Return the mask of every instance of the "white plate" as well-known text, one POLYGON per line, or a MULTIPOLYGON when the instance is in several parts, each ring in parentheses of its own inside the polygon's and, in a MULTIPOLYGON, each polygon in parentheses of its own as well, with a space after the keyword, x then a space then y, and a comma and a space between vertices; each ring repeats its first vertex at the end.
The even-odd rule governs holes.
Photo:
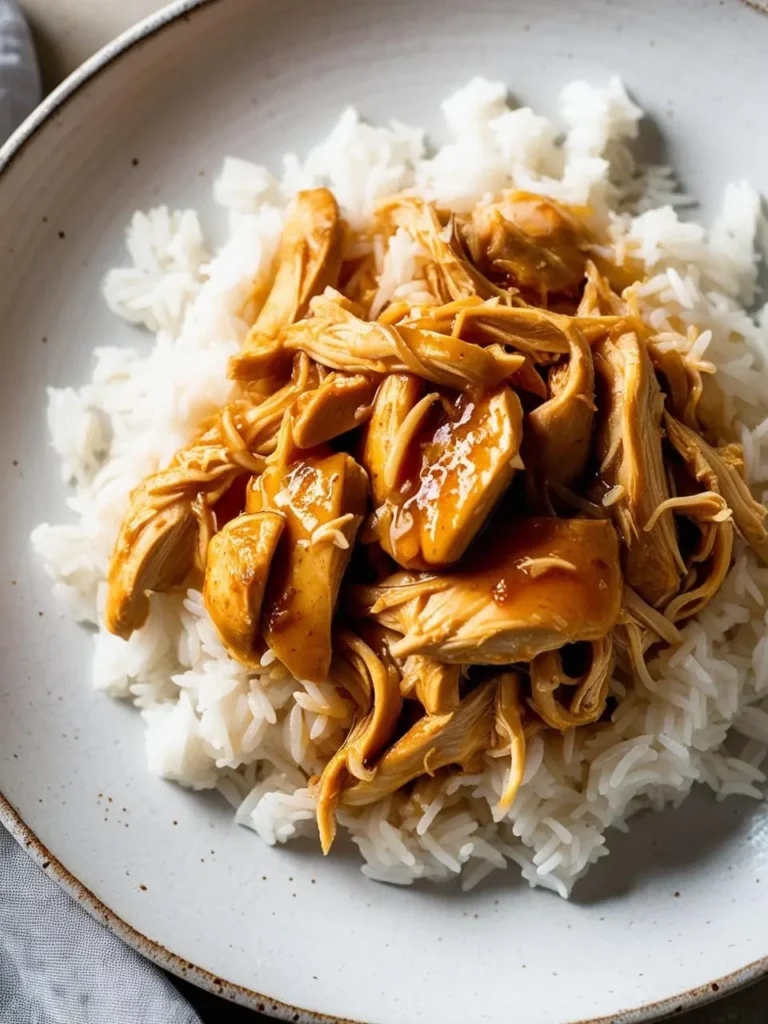
POLYGON ((84 381, 93 345, 136 338, 108 314, 98 296, 103 271, 123 258, 122 229, 132 209, 160 202, 199 205, 214 226, 208 187, 225 153, 275 161, 288 147, 303 150, 325 133, 342 106, 353 100, 367 116, 434 124, 440 98, 476 73, 507 79, 516 97, 551 112, 559 86, 578 75, 600 80, 618 70, 662 133, 649 127, 646 141, 678 165, 688 186, 708 201, 729 179, 745 177, 768 193, 768 132, 766 126, 768 18, 737 1, 597 0, 393 0, 378 4, 361 0, 211 0, 180 4, 109 47, 64 85, 4 150, 0 190, 1 453, 4 527, 0 566, 0 786, 7 799, 0 812, 37 859, 107 923, 163 965, 242 1002, 293 1020, 340 1018, 381 1022, 518 1020, 530 1024, 561 1024, 599 1018, 626 1022, 653 1018, 747 982, 768 971, 768 924, 765 903, 768 816, 762 806, 720 805, 699 793, 679 812, 644 817, 579 887, 571 904, 521 885, 510 870, 469 895, 432 888, 399 890, 366 882, 353 855, 335 854, 325 862, 310 848, 271 849, 236 825, 217 799, 190 794, 145 774, 139 716, 89 689, 90 640, 58 610, 27 542, 32 524, 62 517, 65 496, 46 440, 43 385, 84 381))

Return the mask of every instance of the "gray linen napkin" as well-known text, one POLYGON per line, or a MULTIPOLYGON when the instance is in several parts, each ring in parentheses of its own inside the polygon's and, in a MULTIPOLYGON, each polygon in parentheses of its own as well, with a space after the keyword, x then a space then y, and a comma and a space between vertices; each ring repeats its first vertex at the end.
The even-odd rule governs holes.
MULTIPOLYGON (((27 857, 7 831, 0 825, 0 1024, 200 1024, 200 1019, 164 974, 94 920, 27 857)), ((15 0, 0 0, 0 145, 40 100, 40 84, 37 64, 28 29, 15 0)))

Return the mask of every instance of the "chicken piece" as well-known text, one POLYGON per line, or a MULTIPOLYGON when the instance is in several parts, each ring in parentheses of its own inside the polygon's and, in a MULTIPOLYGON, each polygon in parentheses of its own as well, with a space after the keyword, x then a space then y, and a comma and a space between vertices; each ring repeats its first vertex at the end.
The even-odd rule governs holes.
POLYGON ((512 346, 529 356, 534 363, 549 363, 560 356, 570 354, 573 331, 578 330, 586 343, 592 345, 606 337, 629 321, 625 316, 573 317, 533 307, 506 307, 488 302, 468 304, 458 312, 453 323, 453 334, 481 345, 496 343, 512 346))
POLYGON ((364 424, 370 415, 374 398, 380 382, 379 378, 357 374, 349 375, 337 373, 329 373, 317 388, 300 396, 294 407, 294 442, 300 448, 305 449, 315 447, 364 424))
POLYGON ((713 528, 711 549, 708 557, 694 566, 690 587, 669 602, 665 610, 666 617, 676 623, 690 618, 699 614, 719 591, 731 566, 734 540, 733 522, 727 521, 718 524, 713 528))
POLYGON ((513 803, 523 779, 525 767, 526 739, 523 721, 524 707, 520 677, 515 672, 507 672, 498 677, 494 711, 494 724, 495 742, 503 745, 501 751, 497 748, 491 751, 494 757, 508 753, 511 759, 510 771, 499 801, 495 809, 495 817, 506 813, 513 803))
POLYGON ((550 293, 575 294, 584 278, 588 247, 592 240, 585 228, 569 211, 552 200, 540 195, 519 191, 506 194, 500 203, 476 206, 473 212, 468 242, 474 261, 491 276, 503 276, 510 285, 538 294, 545 305, 550 293))
POLYGON ((425 270, 426 277, 438 301, 458 300, 478 296, 485 298, 496 297, 505 302, 515 301, 510 292, 493 284, 470 261, 463 250, 454 218, 443 226, 434 206, 415 196, 400 196, 386 201, 379 208, 379 212, 387 214, 396 226, 402 228, 416 240, 432 258, 425 270))
POLYGON ((364 438, 362 460, 369 476, 373 501, 378 506, 385 502, 395 483, 392 477, 393 466, 391 456, 394 441, 408 417, 423 397, 423 385, 418 377, 404 373, 387 375, 378 391, 364 438))
POLYGON ((474 550, 470 564, 439 575, 398 572, 380 585, 354 588, 352 595, 362 611, 376 621, 404 635, 391 649, 393 656, 400 658, 419 653, 455 664, 506 664, 531 661, 536 655, 574 641, 599 639, 611 630, 620 612, 622 588, 617 535, 610 521, 568 520, 533 518, 505 524, 485 537, 474 550))
POLYGON ((461 677, 461 665, 449 665, 431 658, 420 655, 412 655, 404 661, 400 689, 403 696, 419 700, 427 714, 438 715, 455 710, 459 703, 459 689, 461 677))
POLYGON ((768 562, 768 532, 765 527, 766 508, 753 497, 743 477, 743 456, 739 446, 730 445, 719 448, 712 447, 697 433, 678 421, 672 416, 666 413, 665 424, 670 443, 684 461, 694 478, 722 496, 731 512, 736 529, 763 561, 768 562))
MULTIPOLYGON (((328 294, 313 300, 312 316, 291 326, 284 334, 285 351, 304 351, 319 363, 332 369, 353 373, 374 374, 411 373, 436 384, 461 390, 493 387, 519 369, 523 362, 521 355, 507 353, 498 344, 480 347, 449 336, 401 324, 396 327, 362 320, 334 295, 328 294)), ((266 347, 262 369, 266 372, 274 362, 272 350, 266 347)))
POLYGON ((594 370, 591 350, 577 327, 569 330, 571 352, 569 362, 551 367, 549 378, 550 399, 530 412, 527 422, 525 465, 534 465, 545 481, 566 486, 582 475, 589 455, 595 409, 594 400, 594 370))
POLYGON ((427 568, 447 565, 458 560, 476 536, 522 463, 518 457, 522 434, 522 408, 516 395, 505 384, 480 394, 460 394, 453 407, 435 393, 413 401, 420 394, 411 376, 391 376, 381 387, 366 436, 363 460, 372 480, 372 490, 378 505, 373 517, 372 532, 383 548, 404 568, 427 568))
POLYGON ((548 651, 537 656, 531 663, 531 706, 547 725, 560 731, 598 721, 605 709, 609 685, 614 663, 612 638, 609 634, 592 643, 591 662, 589 670, 584 676, 576 678, 568 676, 563 667, 561 650, 548 651), (561 702, 563 687, 573 688, 573 695, 566 708, 561 702))
POLYGON ((285 517, 279 513, 267 511, 253 514, 243 514, 232 520, 211 539, 203 592, 205 606, 226 648, 235 660, 254 670, 259 667, 264 648, 261 642, 261 609, 271 564, 285 525, 285 517))
POLYGON ((338 659, 344 661, 348 670, 357 677, 357 691, 364 695, 365 704, 363 716, 354 723, 343 744, 327 764, 315 786, 317 820, 323 854, 329 853, 336 831, 336 809, 344 787, 356 780, 365 783, 374 778, 369 763, 391 739, 398 721, 402 705, 398 676, 360 638, 344 630, 339 637, 338 659))
POLYGON ((679 646, 683 640, 682 635, 671 619, 644 601, 638 594, 625 584, 622 600, 622 606, 617 625, 613 633, 614 652, 623 671, 643 683, 650 692, 654 692, 659 688, 650 675, 645 662, 645 653, 653 646, 661 642, 669 646, 679 646))
POLYGON ((262 359, 261 353, 265 345, 279 352, 279 338, 286 327, 306 314, 311 299, 327 287, 336 285, 341 264, 342 226, 336 201, 331 192, 323 187, 299 192, 286 220, 279 249, 277 272, 269 294, 239 353, 230 360, 229 374, 234 380, 252 380, 261 376, 262 359))
POLYGON ((588 260, 585 267, 586 281, 577 312, 578 317, 622 316, 628 314, 627 303, 614 292, 609 281, 601 274, 592 260, 588 260))
POLYGON ((358 781, 342 793, 342 806, 355 807, 366 806, 396 791, 414 779, 425 774, 433 774, 441 768, 451 765, 468 766, 491 745, 494 723, 497 686, 494 680, 488 680, 462 700, 456 710, 442 715, 425 715, 381 756, 375 766, 374 774, 369 781, 358 781))
POLYGON ((367 507, 368 486, 366 472, 348 455, 321 448, 303 452, 294 447, 291 418, 286 415, 278 448, 263 473, 248 490, 246 508, 248 512, 272 510, 283 514, 286 521, 283 539, 273 561, 263 611, 263 635, 268 645, 287 669, 298 679, 321 682, 327 679, 331 661, 331 625, 341 580, 348 563, 357 532, 367 507))
POLYGON ((529 192, 513 190, 506 193, 500 202, 476 206, 472 213, 471 223, 462 225, 462 236, 475 264, 493 279, 503 278, 507 285, 535 295, 545 307, 552 295, 577 296, 590 262, 596 265, 611 287, 621 291, 636 279, 641 270, 639 265, 620 266, 600 254, 594 237, 577 210, 570 209, 545 196, 529 192))
POLYGON ((303 355, 295 361, 292 379, 271 397, 237 400, 226 406, 206 432, 176 454, 167 468, 147 478, 131 493, 130 506, 124 518, 111 556, 104 624, 109 631, 125 639, 145 622, 149 611, 148 593, 165 591, 184 581, 199 551, 201 566, 205 566, 207 543, 216 528, 215 507, 234 482, 245 474, 261 472, 265 464, 264 455, 273 448, 283 414, 304 390, 317 384, 317 374, 309 359, 303 355))
POLYGON ((703 382, 700 368, 685 361, 678 351, 662 349, 651 341, 648 346, 649 355, 660 381, 660 385, 667 398, 667 407, 676 418, 695 431, 700 430, 697 414, 697 410, 703 394, 703 382))
POLYGON ((597 442, 601 477, 608 489, 621 488, 609 509, 621 535, 624 547, 623 561, 624 575, 629 585, 654 607, 662 609, 677 592, 686 568, 679 550, 674 517, 671 511, 664 511, 654 520, 652 530, 644 529, 658 507, 670 497, 662 452, 661 425, 663 401, 646 348, 634 333, 626 333, 613 340, 605 340, 594 351, 596 371, 602 383, 602 394, 598 401, 604 417, 598 431, 597 442))

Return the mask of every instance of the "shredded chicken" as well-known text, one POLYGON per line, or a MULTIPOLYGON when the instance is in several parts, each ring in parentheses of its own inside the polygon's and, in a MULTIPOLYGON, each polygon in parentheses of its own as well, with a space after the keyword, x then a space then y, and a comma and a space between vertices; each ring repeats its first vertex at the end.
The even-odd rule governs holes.
POLYGON ((607 488, 622 486, 622 496, 609 507, 624 542, 623 570, 628 583, 655 607, 663 607, 677 591, 685 566, 679 550, 674 517, 671 511, 663 511, 653 520, 654 513, 670 497, 662 452, 661 425, 663 401, 645 345, 635 333, 627 333, 601 343, 595 350, 595 366, 602 383, 602 422, 598 431, 598 451, 600 458, 600 474, 607 488), (651 522, 652 529, 644 529, 651 522))
POLYGON ((401 692, 404 697, 412 697, 420 702, 428 714, 442 714, 455 709, 459 702, 459 693, 461 677, 461 666, 448 664, 422 655, 411 655, 404 660, 400 685, 401 692))
MULTIPOLYGON (((340 371, 369 374, 411 373, 433 383, 461 390, 493 387, 519 369, 524 361, 521 355, 506 352, 500 345, 476 346, 446 335, 402 323, 394 326, 364 321, 331 294, 319 297, 311 303, 312 316, 295 324, 284 332, 285 351, 303 351, 322 364, 340 371)), ((272 351, 265 349, 264 367, 269 370, 275 365, 272 351)))
POLYGON ((372 481, 373 498, 379 503, 373 515, 372 535, 403 568, 429 568, 452 564, 464 554, 513 478, 522 436, 522 410, 518 397, 504 384, 479 395, 462 394, 452 403, 433 393, 420 399, 420 389, 411 377, 391 376, 381 388, 365 439, 363 459, 372 481))
POLYGON ((396 225, 405 229, 415 240, 419 242, 432 258, 427 273, 433 292, 440 301, 458 300, 478 296, 484 298, 497 297, 509 303, 513 297, 509 291, 493 284, 463 252, 454 221, 449 219, 447 226, 443 226, 435 208, 417 197, 401 196, 380 205, 380 211, 388 214, 396 225))
POLYGON ((595 410, 594 397, 594 371, 591 350, 578 328, 569 329, 570 358, 565 364, 554 364, 549 373, 549 399, 530 413, 528 420, 529 431, 526 440, 526 462, 535 466, 546 482, 567 485, 582 475, 589 455, 595 410))
POLYGON ((260 472, 265 464, 264 454, 272 450, 284 415, 296 398, 306 389, 317 384, 317 375, 308 358, 301 356, 296 359, 291 380, 267 399, 237 400, 224 408, 211 427, 189 446, 180 450, 167 468, 147 478, 132 492, 129 509, 122 523, 110 562, 105 617, 106 629, 126 639, 143 624, 149 612, 148 592, 167 590, 184 581, 198 552, 198 530, 203 513, 207 510, 215 514, 216 506, 237 478, 249 473, 260 472))
POLYGON ((257 513, 240 515, 231 521, 211 539, 203 593, 206 608, 225 646, 234 659, 255 670, 266 647, 261 641, 261 610, 271 564, 285 525, 285 516, 281 513, 265 511, 257 513))
POLYGON ((366 473, 349 455, 318 449, 306 453, 294 447, 291 419, 286 417, 278 448, 261 476, 255 479, 248 492, 246 507, 249 511, 273 510, 286 516, 284 539, 273 560, 263 613, 263 635, 268 646, 295 677, 321 683, 327 678, 332 656, 331 635, 333 616, 341 580, 350 558, 351 548, 366 507, 368 484, 366 473), (311 543, 317 529, 331 523, 342 532, 348 546, 337 543, 311 543))
POLYGON ((310 299, 325 289, 336 284, 341 263, 342 228, 337 203, 331 192, 323 187, 298 193, 283 232, 274 282, 261 310, 248 335, 241 351, 230 362, 230 377, 241 380, 252 380, 261 376, 262 352, 265 344, 278 352, 283 329, 306 314, 310 299))
POLYGON ((509 524, 509 528, 485 539, 480 550, 475 550, 470 566, 439 575, 398 573, 377 586, 356 588, 355 597, 362 610, 383 625, 404 635, 392 648, 396 658, 417 653, 426 654, 446 662, 464 664, 504 664, 531 660, 538 654, 578 640, 595 640, 608 634, 618 618, 622 586, 617 535, 609 522, 536 518, 509 524), (556 558, 567 562, 576 569, 555 568, 537 577, 526 571, 527 559, 556 558))
POLYGON ((590 668, 584 676, 576 678, 568 676, 562 666, 562 652, 558 650, 547 651, 534 658, 530 665, 531 681, 531 705, 547 725, 560 731, 596 722, 604 712, 614 660, 611 635, 606 635, 592 643, 590 668), (566 708, 562 701, 562 691, 564 687, 572 694, 566 708))
POLYGON ((739 448, 734 454, 734 446, 718 449, 711 446, 697 433, 667 413, 665 421, 669 441, 688 466, 695 478, 723 497, 733 516, 734 525, 738 531, 764 561, 768 563, 768 532, 765 527, 766 508, 754 499, 745 481, 740 468, 743 464, 742 454, 739 448))
MULTIPOLYGON (((270 279, 261 274, 242 310, 254 323, 232 364, 233 396, 195 439, 133 491, 111 558, 104 616, 107 628, 125 639, 147 620, 152 592, 201 587, 209 616, 230 656, 252 672, 277 659, 294 680, 276 683, 278 728, 293 728, 292 711, 306 713, 311 743, 300 767, 315 796, 321 846, 330 851, 338 816, 403 791, 393 806, 418 816, 443 803, 447 778, 496 765, 494 821, 507 816, 525 776, 526 746, 537 732, 599 731, 609 714, 609 693, 653 691, 656 654, 683 643, 682 627, 717 595, 730 569, 739 535, 768 563, 766 510, 749 491, 741 446, 709 443, 723 434, 713 365, 696 356, 698 328, 673 316, 659 333, 641 315, 644 292, 630 251, 612 262, 613 242, 589 214, 527 192, 509 191, 456 214, 411 194, 384 198, 365 232, 343 223, 331 192, 322 188, 300 193, 288 215, 270 279), (397 264, 398 242, 410 249, 405 273, 397 264)), ((452 807, 465 799, 462 789, 449 795, 452 807)))
POLYGON ((523 722, 524 708, 522 683, 517 673, 507 672, 498 677, 494 713, 495 742, 502 744, 502 750, 493 750, 494 756, 509 754, 511 762, 509 773, 496 809, 496 815, 505 814, 512 805, 524 777, 526 744, 525 733, 523 722))
POLYGON ((572 213, 549 198, 531 193, 516 191, 506 194, 500 202, 477 206, 473 212, 471 222, 463 227, 463 234, 474 259, 491 277, 504 279, 510 284, 538 296, 544 305, 550 293, 574 294, 583 280, 590 238, 583 225, 572 213))
POLYGON ((316 787, 317 817, 322 849, 327 854, 332 844, 336 829, 336 809, 344 787, 354 780, 364 784, 372 781, 375 773, 367 766, 378 752, 391 738, 396 726, 402 703, 398 680, 378 656, 358 636, 344 631, 340 637, 340 654, 359 681, 358 688, 365 700, 364 714, 354 723, 343 744, 324 769, 316 787))
POLYGON ((371 415, 374 398, 380 383, 380 378, 359 374, 329 373, 315 390, 305 392, 295 402, 293 434, 296 445, 304 449, 315 447, 363 425, 371 415))
POLYGON ((359 781, 343 792, 342 801, 343 806, 358 807, 372 803, 394 792, 422 774, 432 775, 441 768, 451 765, 465 766, 491 745, 495 721, 495 707, 497 684, 491 680, 481 685, 462 701, 454 711, 439 715, 425 715, 377 760, 371 780, 359 781))

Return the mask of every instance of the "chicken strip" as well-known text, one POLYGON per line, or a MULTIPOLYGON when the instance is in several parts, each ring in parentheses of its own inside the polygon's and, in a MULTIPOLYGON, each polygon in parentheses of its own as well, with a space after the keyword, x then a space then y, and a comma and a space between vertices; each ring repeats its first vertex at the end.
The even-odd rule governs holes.
POLYGON ((348 564, 357 531, 367 508, 368 483, 366 473, 349 455, 321 448, 302 452, 293 444, 291 419, 286 415, 278 449, 261 476, 255 479, 248 492, 246 507, 249 512, 272 510, 283 514, 286 522, 284 536, 273 560, 263 611, 264 639, 285 667, 298 679, 321 682, 327 679, 331 661, 331 625, 341 579, 348 564))
POLYGON ((461 394, 453 404, 436 393, 422 397, 413 377, 393 374, 381 386, 366 436, 363 460, 373 482, 372 490, 378 505, 373 517, 372 533, 388 553, 404 568, 432 568, 450 564, 461 558, 513 478, 516 468, 522 468, 519 452, 522 435, 522 409, 516 394, 503 384, 481 394, 461 394))
POLYGON ((368 783, 374 776, 369 764, 392 737, 399 717, 402 705, 398 673, 384 663, 362 639, 347 631, 342 631, 339 637, 337 659, 345 661, 347 670, 357 677, 356 690, 362 695, 365 702, 364 714, 354 723, 343 744, 327 764, 315 786, 318 825, 323 853, 329 853, 336 831, 336 811, 343 788, 356 780, 368 783))
POLYGON ((329 373, 316 389, 304 393, 295 403, 293 435, 295 444, 302 449, 315 447, 364 424, 371 414, 373 401, 380 383, 380 378, 358 374, 329 373))
POLYGON ((261 472, 265 463, 264 455, 273 449, 283 414, 305 389, 317 385, 317 373, 306 355, 296 359, 292 379, 269 398, 240 399, 226 406, 208 430, 176 454, 168 467, 144 480, 131 494, 130 504, 114 546, 109 567, 105 622, 107 630, 126 639, 145 622, 149 611, 148 593, 165 591, 184 581, 199 551, 201 567, 205 565, 207 542, 215 531, 215 507, 234 482, 245 474, 261 472))
POLYGON ((400 686, 403 697, 412 697, 420 702, 427 714, 442 714, 455 710, 459 702, 459 689, 461 678, 461 665, 450 665, 422 655, 410 655, 403 664, 400 686))
MULTIPOLYGON (((291 326, 284 332, 284 349, 291 352, 304 351, 322 365, 339 371, 368 374, 410 373, 436 384, 460 390, 494 387, 521 367, 524 361, 521 355, 506 352, 501 346, 492 344, 484 348, 452 337, 400 323, 397 327, 361 319, 332 293, 313 300, 312 316, 291 326)), ((274 354, 268 345, 264 350, 263 373, 274 365, 274 354)))
POLYGON ((570 358, 567 363, 554 365, 549 374, 550 399, 530 412, 527 422, 526 441, 526 464, 535 466, 545 482, 566 486, 582 475, 589 455, 595 411, 594 396, 594 370, 591 349, 577 328, 571 328, 569 332, 570 358))
POLYGON ((469 564, 438 576, 400 572, 376 586, 354 588, 352 595, 362 611, 381 624, 404 635, 390 650, 395 657, 424 654, 452 664, 505 664, 531 661, 536 655, 574 641, 600 639, 613 629, 621 607, 622 581, 619 563, 618 539, 611 522, 598 520, 533 518, 506 524, 483 539, 469 564))
POLYGON ((441 768, 451 765, 466 766, 491 745, 494 726, 497 685, 493 679, 482 684, 461 702, 456 710, 442 715, 426 715, 388 749, 378 761, 370 781, 359 781, 343 792, 342 806, 355 807, 366 806, 394 792, 422 774, 433 774, 441 768))
POLYGON ((268 296, 239 353, 230 360, 229 374, 234 380, 252 380, 261 376, 261 352, 265 344, 279 350, 279 338, 286 327, 306 314, 311 298, 337 282, 341 261, 343 230, 336 200, 328 189, 318 188, 298 193, 284 226, 278 257, 277 273, 268 296))
POLYGON ((258 667, 265 648, 261 638, 261 610, 271 564, 285 525, 285 517, 279 513, 266 511, 253 514, 243 514, 232 520, 211 540, 203 590, 204 603, 225 647, 235 660, 254 670, 258 667))
POLYGON ((752 495, 738 466, 743 465, 740 451, 734 452, 734 446, 717 449, 710 445, 698 434, 666 413, 665 422, 669 441, 687 465, 695 479, 723 497, 732 513, 735 526, 740 534, 753 548, 763 561, 768 562, 768 532, 765 527, 766 509, 752 495))
POLYGON ((602 384, 598 402, 604 415, 596 436, 601 476, 608 489, 618 488, 617 499, 610 506, 610 512, 620 532, 624 546, 623 565, 627 583, 654 607, 662 608, 677 592, 686 568, 679 550, 674 517, 671 511, 665 511, 656 518, 652 530, 644 529, 658 507, 670 497, 662 450, 661 420, 663 412, 663 399, 645 346, 634 332, 603 341, 595 350, 595 368, 602 384))

